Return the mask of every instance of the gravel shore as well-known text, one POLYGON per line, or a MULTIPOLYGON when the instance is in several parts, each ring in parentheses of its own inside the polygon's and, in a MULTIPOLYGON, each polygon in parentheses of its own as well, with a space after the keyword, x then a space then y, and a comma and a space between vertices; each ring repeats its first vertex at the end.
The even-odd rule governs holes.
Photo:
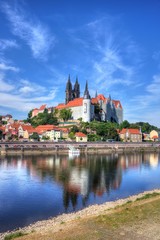
MULTIPOLYGON (((137 195, 134 195, 124 199, 120 199, 116 201, 108 202, 105 203, 100 205, 93 205, 86 208, 80 211, 73 213, 67 214, 63 214, 57 217, 52 218, 52 219, 35 222, 35 223, 25 227, 18 230, 19 231, 27 233, 35 232, 44 233, 48 231, 50 229, 54 230, 54 232, 56 232, 60 230, 62 226, 62 223, 72 224, 72 221, 81 218, 86 218, 92 216, 97 216, 103 213, 104 213, 104 211, 115 208, 115 207, 120 206, 128 202, 129 201, 134 201, 138 198, 140 198, 147 194, 151 194, 155 192, 160 193, 160 189, 154 189, 156 190, 148 191, 144 192, 137 195)), ((10 233, 16 232, 14 231, 10 232, 0 233, 0 239, 4 239, 4 236, 10 233)))

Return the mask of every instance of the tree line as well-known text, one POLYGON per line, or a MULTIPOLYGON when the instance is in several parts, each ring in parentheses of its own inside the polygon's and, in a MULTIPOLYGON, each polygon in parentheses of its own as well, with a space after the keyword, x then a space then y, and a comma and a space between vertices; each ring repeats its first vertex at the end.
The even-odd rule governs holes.
MULTIPOLYGON (((110 139, 119 140, 119 137, 118 130, 120 131, 124 128, 140 129, 142 133, 149 133, 153 130, 159 131, 157 130, 159 130, 156 126, 152 125, 151 125, 147 122, 142 122, 130 123, 126 120, 124 120, 121 124, 109 122, 103 122, 95 121, 95 120, 89 123, 90 122, 83 122, 82 119, 79 119, 79 123, 76 125, 71 127, 69 133, 69 137, 72 139, 76 138, 75 137, 75 133, 80 131, 88 135, 88 140, 91 141, 97 141, 101 140, 106 141, 104 140, 110 139)), ((27 122, 30 122, 33 127, 35 127, 39 125, 44 125, 49 124, 58 125, 59 120, 62 119, 64 122, 72 118, 72 111, 69 109, 64 109, 60 110, 56 109, 52 112, 50 114, 46 108, 43 113, 40 113, 36 116, 32 118, 32 111, 29 112, 27 122)))

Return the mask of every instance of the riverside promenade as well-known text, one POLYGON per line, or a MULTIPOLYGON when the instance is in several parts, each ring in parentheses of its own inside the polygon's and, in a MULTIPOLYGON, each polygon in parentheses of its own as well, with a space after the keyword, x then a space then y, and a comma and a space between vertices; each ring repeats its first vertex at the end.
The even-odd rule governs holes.
POLYGON ((85 143, 69 142, 20 142, 16 141, 18 142, 0 142, 0 155, 21 154, 47 154, 60 153, 58 154, 68 153, 69 148, 68 145, 71 145, 80 150, 81 153, 112 153, 127 152, 146 151, 153 151, 160 152, 160 142, 151 142, 147 143, 143 142, 137 143, 130 143, 114 142, 110 143, 106 142, 89 142, 85 143))

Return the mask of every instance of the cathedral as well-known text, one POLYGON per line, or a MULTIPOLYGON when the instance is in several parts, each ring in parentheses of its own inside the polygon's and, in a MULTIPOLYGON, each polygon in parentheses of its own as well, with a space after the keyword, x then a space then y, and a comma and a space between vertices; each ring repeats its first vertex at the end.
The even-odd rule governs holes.
POLYGON ((120 101, 118 100, 112 100, 110 94, 107 98, 102 94, 97 94, 97 92, 96 91, 95 97, 91 97, 89 93, 88 85, 87 81, 86 83, 84 92, 83 96, 80 96, 80 83, 79 85, 78 80, 77 78, 73 87, 69 76, 67 81, 65 93, 66 93, 65 99, 65 103, 63 104, 59 104, 58 106, 54 107, 59 110, 64 109, 71 109, 72 113, 72 118, 73 120, 77 120, 81 118, 83 122, 89 122, 93 120, 104 121, 116 122, 120 124, 123 120, 123 109, 120 101))
POLYGON ((78 82, 78 80, 77 78, 73 89, 72 88, 72 84, 70 80, 70 76, 69 75, 68 81, 66 85, 66 92, 65 90, 66 94, 65 104, 66 102, 66 104, 70 101, 76 98, 79 98, 80 96, 80 86, 78 82))

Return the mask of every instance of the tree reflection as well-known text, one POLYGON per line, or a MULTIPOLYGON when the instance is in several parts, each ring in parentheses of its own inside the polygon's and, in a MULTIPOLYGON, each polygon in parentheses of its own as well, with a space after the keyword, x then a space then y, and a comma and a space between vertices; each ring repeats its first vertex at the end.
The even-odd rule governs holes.
POLYGON ((67 211, 71 209, 75 210, 78 203, 85 207, 92 193, 96 197, 101 197, 106 193, 106 198, 112 189, 114 190, 120 187, 122 180, 122 172, 132 168, 140 168, 142 165, 145 166, 154 168, 158 166, 160 157, 159 153, 133 153, 123 154, 107 154, 101 155, 95 154, 81 155, 70 160, 67 155, 39 156, 20 156, 12 157, 14 156, 1 157, 0 168, 5 165, 6 169, 11 166, 17 168, 23 168, 27 169, 29 177, 35 178, 42 182, 48 181, 52 183, 53 182, 55 183, 63 189, 63 197, 62 195, 64 209, 67 211))

